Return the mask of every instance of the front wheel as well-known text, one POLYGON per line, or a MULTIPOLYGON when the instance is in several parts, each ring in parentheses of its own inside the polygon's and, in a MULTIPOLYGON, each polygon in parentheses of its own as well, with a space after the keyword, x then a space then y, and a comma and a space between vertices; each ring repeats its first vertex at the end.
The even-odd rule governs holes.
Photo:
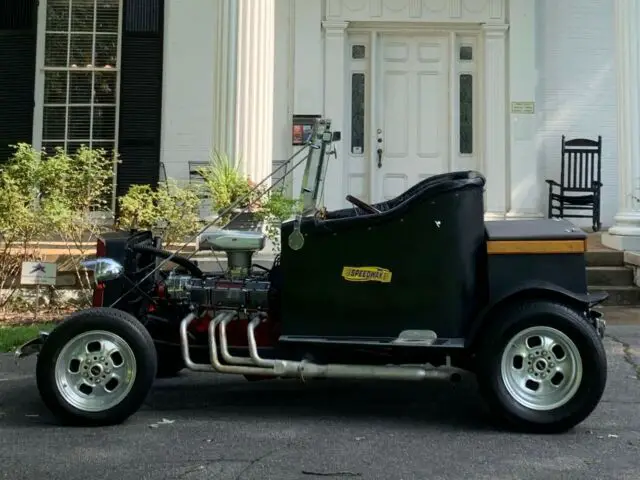
POLYGON ((36 371, 37 384, 43 403, 65 424, 108 425, 121 423, 138 410, 144 401, 155 379, 157 364, 155 347, 149 333, 135 318, 125 312, 108 308, 93 308, 72 314, 49 335, 38 357, 36 371))
POLYGON ((605 389, 607 377, 607 360, 603 344, 596 331, 580 314, 564 305, 546 301, 525 301, 517 305, 511 305, 501 310, 484 332, 478 351, 478 379, 481 390, 490 407, 511 427, 521 430, 543 433, 559 433, 570 429, 585 420, 597 406, 605 389))

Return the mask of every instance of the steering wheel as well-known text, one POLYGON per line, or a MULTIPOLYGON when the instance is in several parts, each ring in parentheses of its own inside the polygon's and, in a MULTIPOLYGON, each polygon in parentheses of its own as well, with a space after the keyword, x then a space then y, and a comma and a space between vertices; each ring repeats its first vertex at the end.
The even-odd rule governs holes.
POLYGON ((357 198, 350 195, 346 195, 346 200, 355 206, 369 213, 374 214, 381 213, 381 211, 357 198))

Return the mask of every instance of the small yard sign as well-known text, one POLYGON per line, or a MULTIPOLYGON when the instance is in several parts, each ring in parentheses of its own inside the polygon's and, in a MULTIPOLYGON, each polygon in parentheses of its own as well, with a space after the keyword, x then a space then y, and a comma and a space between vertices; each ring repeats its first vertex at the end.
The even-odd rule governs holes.
POLYGON ((22 262, 21 279, 21 285, 56 285, 56 263, 38 262, 22 262))

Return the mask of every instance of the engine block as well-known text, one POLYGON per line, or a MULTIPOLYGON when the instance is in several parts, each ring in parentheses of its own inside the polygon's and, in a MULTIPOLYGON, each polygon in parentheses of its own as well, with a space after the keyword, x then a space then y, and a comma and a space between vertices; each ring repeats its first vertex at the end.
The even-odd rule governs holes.
POLYGON ((201 307, 221 307, 254 310, 267 310, 270 283, 264 276, 242 278, 238 279, 230 278, 224 275, 212 275, 202 279, 192 277, 188 275, 170 275, 164 283, 167 296, 172 300, 187 303, 201 307))

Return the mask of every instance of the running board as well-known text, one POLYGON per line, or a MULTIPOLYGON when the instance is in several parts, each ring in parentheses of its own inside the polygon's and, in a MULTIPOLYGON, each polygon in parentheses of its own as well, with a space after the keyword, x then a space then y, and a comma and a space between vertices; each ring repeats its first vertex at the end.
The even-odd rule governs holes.
POLYGON ((192 312, 182 320, 180 326, 181 348, 183 359, 187 368, 194 371, 290 378, 319 378, 413 380, 437 379, 442 380, 460 380, 463 370, 450 366, 448 361, 446 366, 437 368, 430 365, 391 365, 387 366, 335 364, 320 365, 305 361, 295 361, 260 358, 255 337, 255 328, 264 321, 264 315, 256 314, 247 327, 247 333, 250 358, 232 356, 228 350, 226 331, 226 326, 237 318, 237 311, 222 311, 210 322, 209 331, 210 364, 196 364, 191 360, 189 350, 188 327, 197 317, 192 312), (226 364, 220 363, 216 338, 216 329, 219 325, 221 355, 226 364))
POLYGON ((396 338, 386 337, 381 338, 359 337, 321 337, 301 335, 281 335, 278 340, 282 342, 291 343, 306 343, 332 345, 340 345, 358 347, 416 347, 436 349, 437 348, 448 348, 453 349, 464 348, 464 338, 458 338, 417 339, 408 339, 401 336, 396 338))

